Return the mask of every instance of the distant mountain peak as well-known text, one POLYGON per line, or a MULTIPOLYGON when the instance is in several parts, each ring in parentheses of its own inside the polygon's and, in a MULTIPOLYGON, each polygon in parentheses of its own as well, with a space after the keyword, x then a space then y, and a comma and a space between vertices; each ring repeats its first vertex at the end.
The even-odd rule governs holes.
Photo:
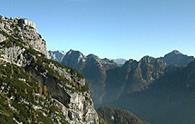
POLYGON ((101 59, 97 56, 93 54, 91 54, 87 55, 87 58, 90 59, 100 60, 101 59))
POLYGON ((128 60, 121 58, 117 58, 119 59, 113 59, 113 61, 119 65, 121 65, 126 64, 124 63, 128 60))
POLYGON ((140 62, 145 62, 149 63, 153 60, 155 60, 155 58, 150 56, 143 56, 145 57, 141 58, 140 62))
POLYGON ((62 50, 58 50, 55 52, 63 53, 61 54, 66 54, 66 52, 62 50))
POLYGON ((78 63, 80 60, 84 60, 85 59, 85 55, 79 51, 73 50, 72 49, 70 50, 66 53, 66 56, 70 56, 78 58, 78 63))
POLYGON ((184 54, 182 53, 181 52, 177 50, 174 50, 168 54, 182 55, 184 54))
POLYGON ((177 50, 173 50, 173 51, 167 54, 163 57, 164 62, 168 64, 168 65, 181 66, 187 66, 190 62, 194 61, 194 57, 193 56, 189 56, 184 54, 177 50))
POLYGON ((65 52, 61 50, 57 50, 55 51, 49 51, 49 53, 52 59, 57 61, 60 62, 61 62, 66 53, 67 52, 65 52))
POLYGON ((73 54, 78 54, 84 56, 81 52, 76 50, 71 49, 66 53, 68 55, 73 54))

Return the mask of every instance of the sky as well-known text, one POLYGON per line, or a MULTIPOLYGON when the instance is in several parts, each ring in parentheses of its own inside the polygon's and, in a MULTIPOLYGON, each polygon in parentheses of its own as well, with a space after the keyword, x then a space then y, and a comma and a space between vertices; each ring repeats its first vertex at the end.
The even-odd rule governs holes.
POLYGON ((11 17, 17 17, 28 18, 36 23, 37 30, 47 42, 48 50, 62 50, 67 51, 70 49, 82 51, 86 55, 92 53, 97 55, 102 58, 121 58, 130 59, 130 58, 139 60, 142 56, 149 55, 155 57, 163 56, 165 54, 176 49, 186 54, 195 55, 195 0, 1 0, 0 9, 0 15, 11 17))

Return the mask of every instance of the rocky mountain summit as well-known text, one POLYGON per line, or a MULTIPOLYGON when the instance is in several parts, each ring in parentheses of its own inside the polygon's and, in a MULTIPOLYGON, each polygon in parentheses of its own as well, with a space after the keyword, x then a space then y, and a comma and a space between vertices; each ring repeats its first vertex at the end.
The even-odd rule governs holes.
POLYGON ((11 123, 9 124, 28 123, 61 124, 99 124, 99 119, 97 114, 94 108, 93 102, 90 95, 90 92, 82 75, 81 75, 72 69, 64 66, 50 59, 49 53, 47 52, 46 43, 42 37, 36 31, 35 25, 33 22, 26 19, 16 18, 7 18, 1 16, 0 19, 0 120, 2 124, 11 123))
POLYGON ((77 51, 71 50, 67 52, 64 56, 61 61, 63 64, 64 65, 71 67, 74 67, 74 69, 79 70, 81 70, 83 68, 82 65, 83 67, 86 60, 86 58, 81 52, 77 51))
POLYGON ((30 48, 32 48, 41 53, 47 56, 47 58, 50 58, 46 47, 46 43, 44 39, 42 39, 41 35, 36 32, 35 24, 33 22, 26 19, 16 18, 10 18, 2 17, 1 15, 0 20, 1 26, 0 24, 1 32, 1 37, 0 39, 2 39, 1 42, 6 41, 8 37, 4 36, 6 35, 11 36, 19 40, 23 43, 24 43, 25 47, 30 48))
POLYGON ((191 56, 185 55, 178 51, 179 50, 175 50, 165 55, 163 59, 165 63, 169 64, 167 65, 180 66, 186 66, 195 59, 193 58, 195 57, 191 56))

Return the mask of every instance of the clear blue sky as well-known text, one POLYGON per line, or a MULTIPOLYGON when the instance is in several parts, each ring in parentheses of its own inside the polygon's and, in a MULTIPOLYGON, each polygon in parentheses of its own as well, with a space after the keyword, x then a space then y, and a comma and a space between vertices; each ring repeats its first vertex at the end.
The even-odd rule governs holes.
POLYGON ((0 6, 0 14, 6 16, 16 16, 28 18, 32 20, 36 23, 39 32, 47 42, 48 50, 66 50, 73 49, 82 51, 85 54, 93 53, 101 57, 116 58, 124 58, 128 59, 130 58, 139 59, 145 55, 150 55, 156 57, 161 56, 170 51, 177 49, 186 54, 195 55, 195 0, 2 0, 0 6))

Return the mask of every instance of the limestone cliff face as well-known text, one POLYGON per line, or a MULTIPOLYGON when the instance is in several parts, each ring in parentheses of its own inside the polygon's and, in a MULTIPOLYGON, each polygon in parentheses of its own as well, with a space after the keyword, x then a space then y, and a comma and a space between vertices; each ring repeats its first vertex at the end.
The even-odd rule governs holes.
MULTIPOLYGON (((26 19, 16 18, 8 18, 0 16, 0 26, 1 30, 5 32, 9 35, 11 35, 18 39, 20 39, 27 47, 31 47, 37 51, 45 55, 49 58, 49 55, 46 47, 46 43, 39 33, 36 32, 36 28, 35 24, 31 21, 26 19)), ((7 39, 4 38, 6 37, 1 34, 0 37, 0 42, 1 42, 7 39)))
MULTIPOLYGON (((0 68, 10 64, 12 72, 10 75, 5 75, 4 72, 6 69, 2 71, 2 76, 0 73, 0 87, 6 84, 1 82, 4 78, 10 77, 12 83, 13 73, 19 70, 25 71, 24 72, 26 76, 20 80, 24 81, 27 86, 30 86, 29 82, 33 80, 39 85, 32 88, 39 89, 37 93, 33 90, 32 94, 25 94, 28 96, 24 98, 22 94, 18 93, 19 97, 17 100, 26 101, 25 103, 30 103, 30 106, 34 106, 27 113, 34 116, 27 117, 21 113, 19 117, 15 117, 18 113, 9 115, 13 118, 10 120, 20 123, 26 123, 25 120, 28 120, 28 123, 32 122, 47 123, 45 120, 41 120, 40 117, 45 117, 53 123, 58 124, 70 123, 69 124, 99 124, 99 119, 94 107, 89 90, 82 75, 69 68, 63 66, 54 61, 50 60, 49 54, 48 54, 45 41, 41 37, 36 31, 34 23, 25 19, 13 18, 9 18, 1 17, 0 20, 0 68), (35 96, 40 96, 46 99, 41 102, 36 104, 31 99, 26 99, 34 95, 33 94, 39 94, 35 96), (47 101, 57 109, 51 109, 46 105, 47 101), (18 68, 16 71, 12 68, 16 66, 18 68), (39 113, 36 115, 35 113, 39 113), (61 120, 65 119, 65 121, 61 120)), ((14 99, 10 99, 17 97, 9 89, 5 91, 0 88, 0 93, 3 93, 8 100, 15 102, 14 99), (11 93, 11 96, 6 96, 7 92, 11 93)), ((18 91, 17 87, 9 86, 15 90, 13 91, 18 91)), ((16 107, 17 111, 20 111, 21 108, 16 107)), ((21 103, 17 101, 16 104, 21 103)), ((14 113, 15 111, 10 111, 14 113)), ((26 89, 26 87, 23 88, 26 89)))

